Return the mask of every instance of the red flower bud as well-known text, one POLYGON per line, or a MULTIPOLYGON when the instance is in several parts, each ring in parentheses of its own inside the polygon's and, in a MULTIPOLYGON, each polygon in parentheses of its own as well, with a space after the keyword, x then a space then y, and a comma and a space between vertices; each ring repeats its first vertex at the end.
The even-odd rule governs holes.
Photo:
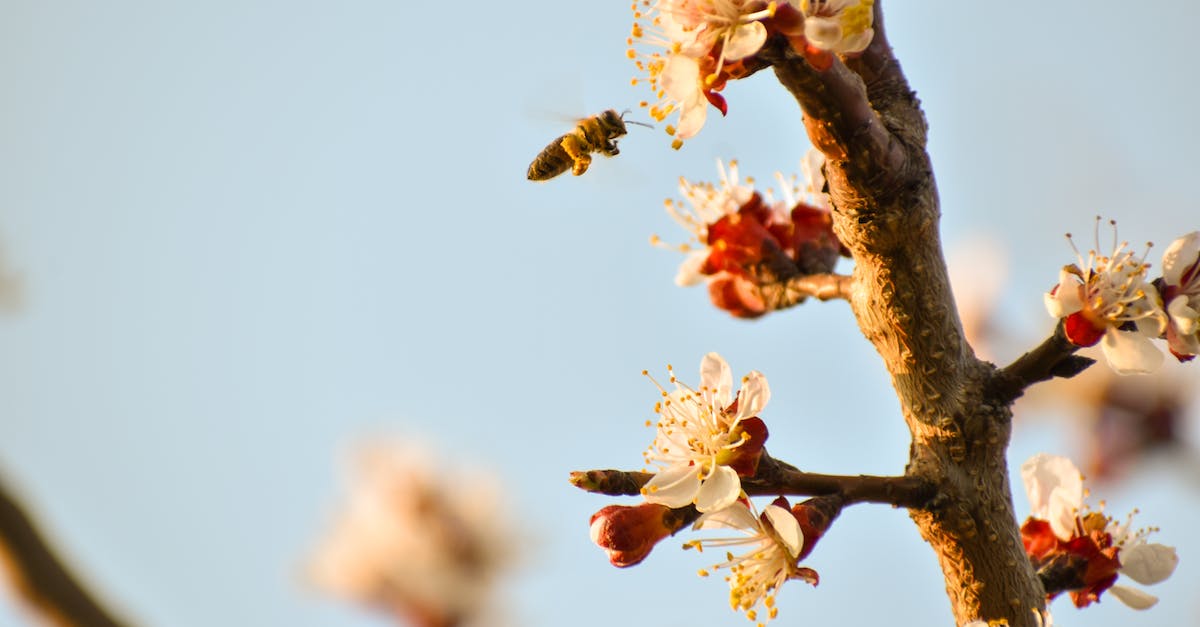
POLYGON ((659 541, 677 531, 680 526, 672 526, 674 517, 668 516, 672 510, 664 505, 643 503, 636 506, 610 505, 597 512, 590 518, 590 534, 592 541, 607 551, 611 564, 623 568, 635 565, 644 560, 659 541))
POLYGON ((729 273, 720 273, 709 282, 708 287, 710 299, 713 305, 739 318, 755 318, 761 316, 767 312, 766 304, 758 287, 748 279, 729 273))
POLYGON ((797 520, 804 536, 804 545, 797 560, 802 560, 810 554, 819 540, 829 528, 838 516, 844 504, 844 500, 840 495, 834 494, 811 498, 792 507, 791 511, 797 520))

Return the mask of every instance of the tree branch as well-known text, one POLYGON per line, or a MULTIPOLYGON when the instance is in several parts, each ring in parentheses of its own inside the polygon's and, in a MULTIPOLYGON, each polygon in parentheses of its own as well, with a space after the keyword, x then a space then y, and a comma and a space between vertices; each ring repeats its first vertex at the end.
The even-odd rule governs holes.
POLYGON ((18 594, 50 623, 64 627, 117 627, 122 624, 100 605, 56 555, 36 528, 33 522, 6 488, 0 483, 0 557, 18 594))
POLYGON ((977 359, 965 339, 950 288, 938 230, 941 209, 926 145, 927 127, 920 105, 888 43, 879 0, 875 0, 874 42, 856 59, 836 60, 828 70, 817 71, 783 42, 772 40, 766 52, 780 81, 800 104, 809 139, 827 158, 825 165, 835 234, 854 259, 853 282, 848 301, 864 336, 875 346, 891 376, 912 439, 906 475, 935 484, 937 497, 929 507, 908 509, 923 538, 930 543, 941 565, 956 622, 1003 620, 1014 627, 1033 627, 1033 611, 1045 608, 1045 593, 1026 556, 1013 510, 1006 455, 1011 430, 1011 402, 996 402, 993 386, 995 367, 977 359))
POLYGON ((817 298, 822 301, 837 299, 849 300, 852 280, 850 276, 833 273, 798 276, 787 281, 786 286, 787 291, 817 298))
POLYGON ((1036 383, 1057 377, 1070 378, 1084 371, 1096 361, 1093 359, 1075 354, 1080 348, 1069 341, 1065 334, 1063 321, 1060 320, 1051 336, 1034 349, 1024 354, 1008 366, 996 372, 993 377, 993 388, 1001 401, 1010 402, 1021 396, 1026 388, 1036 383))
MULTIPOLYGON (((937 494, 934 485, 927 481, 911 476, 878 476, 864 475, 852 476, 832 475, 802 472, 787 464, 764 456, 755 477, 742 479, 742 489, 750 496, 818 496, 838 494, 843 496, 846 505, 861 503, 877 503, 908 508, 921 508, 930 503, 937 494)), ((613 496, 634 496, 640 494, 641 487, 653 477, 653 473, 613 470, 572 471, 569 482, 585 491, 613 496)))

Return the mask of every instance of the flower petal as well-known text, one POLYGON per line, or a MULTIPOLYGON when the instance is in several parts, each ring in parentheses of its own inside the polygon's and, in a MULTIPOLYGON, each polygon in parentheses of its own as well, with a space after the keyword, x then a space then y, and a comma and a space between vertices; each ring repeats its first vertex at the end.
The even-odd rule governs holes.
POLYGON ((1120 601, 1129 607, 1136 610, 1145 610, 1155 605, 1158 601, 1157 597, 1136 589, 1120 585, 1113 585, 1108 591, 1120 601))
POLYGON ((658 473, 647 482, 643 488, 643 495, 647 502, 662 504, 674 508, 682 507, 692 504, 701 487, 700 472, 700 467, 684 464, 677 464, 658 473))
POLYGON ((1021 474, 1031 506, 1031 514, 1035 517, 1045 520, 1049 518, 1052 493, 1057 489, 1062 491, 1060 497, 1076 510, 1083 506, 1083 487, 1081 473, 1071 460, 1065 457, 1040 453, 1031 458, 1022 465, 1021 474))
POLYGON ((1051 491, 1047 515, 1047 519, 1055 535, 1063 541, 1069 541, 1075 534, 1079 507, 1075 502, 1068 489, 1060 486, 1051 491))
POLYGON ((736 472, 727 466, 715 465, 709 477, 703 480, 695 497, 696 509, 701 512, 715 511, 728 507, 734 503, 741 494, 740 480, 736 472))
POLYGON ((1200 257, 1200 231, 1195 231, 1173 241, 1163 253, 1163 276, 1164 282, 1170 285, 1180 285, 1183 272, 1190 266, 1196 263, 1200 257))
POLYGON ((744 379, 738 395, 738 407, 735 422, 751 417, 757 416, 765 407, 770 397, 770 392, 766 377, 757 371, 751 371, 744 379))
POLYGON ((833 50, 838 47, 841 41, 843 32, 841 25, 836 19, 812 16, 805 19, 805 37, 811 45, 824 50, 833 50))
POLYGON ((739 25, 730 35, 724 46, 723 51, 725 59, 732 61, 736 61, 754 54, 762 47, 767 37, 767 30, 761 22, 754 21, 749 23, 739 25))
POLYGON ((688 255, 681 264, 674 279, 676 285, 682 287, 689 287, 697 285, 703 282, 705 277, 701 270, 709 254, 709 250, 705 249, 696 251, 688 255))
POLYGON ((715 404, 717 409, 724 410, 732 401, 732 372, 727 362, 717 352, 710 352, 702 359, 701 368, 701 379, 700 383, 702 392, 710 392, 714 395, 707 400, 715 404))
POLYGON ((1073 266, 1067 266, 1060 271, 1059 283, 1049 292, 1044 295, 1044 303, 1052 318, 1061 318, 1078 311, 1083 307, 1082 293, 1083 288, 1073 266))
POLYGON ((1121 331, 1111 327, 1106 332, 1101 343, 1102 350, 1111 368, 1118 374, 1124 375, 1149 373, 1160 367, 1164 360, 1164 355, 1149 338, 1139 332, 1121 331))
POLYGON ((804 542, 804 537, 798 522, 795 517, 790 511, 775 505, 769 505, 764 509, 763 514, 769 521, 780 541, 784 544, 792 558, 798 556, 803 548, 804 542))
POLYGON ((712 529, 727 528, 752 530, 757 528, 757 519, 747 506, 736 503, 732 506, 705 513, 693 524, 693 529, 712 529))
POLYGON ((1121 563, 1120 573, 1143 585, 1150 585, 1158 583, 1166 579, 1174 572, 1179 560, 1174 547, 1153 543, 1145 543, 1132 546, 1119 552, 1118 557, 1121 563))

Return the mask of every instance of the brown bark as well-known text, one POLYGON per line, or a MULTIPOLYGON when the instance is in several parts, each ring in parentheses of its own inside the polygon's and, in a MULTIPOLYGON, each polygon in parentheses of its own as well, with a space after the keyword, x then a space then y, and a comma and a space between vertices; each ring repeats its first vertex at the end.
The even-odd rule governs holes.
POLYGON ((877 0, 874 42, 858 59, 836 61, 828 71, 817 72, 780 40, 768 50, 777 76, 800 104, 809 138, 825 155, 835 232, 852 254, 855 265, 848 300, 863 334, 876 347, 890 374, 912 437, 906 475, 935 484, 938 495, 928 507, 909 510, 923 538, 933 547, 942 568, 955 619, 960 625, 970 621, 1005 619, 1014 627, 1035 625, 1033 610, 1043 610, 1046 596, 1025 555, 1013 509, 1006 462, 1011 423, 1010 402, 1037 376, 1022 369, 1016 376, 1001 376, 991 364, 978 360, 964 338, 949 284, 938 231, 939 201, 926 146, 926 124, 921 108, 887 42, 877 0))

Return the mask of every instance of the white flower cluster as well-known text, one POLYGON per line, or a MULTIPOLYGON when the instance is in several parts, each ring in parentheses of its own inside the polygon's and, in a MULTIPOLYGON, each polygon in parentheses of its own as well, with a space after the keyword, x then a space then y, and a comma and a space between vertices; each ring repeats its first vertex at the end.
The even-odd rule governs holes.
POLYGON ((1065 319, 1066 336, 1076 345, 1089 346, 1099 343, 1110 366, 1119 374, 1137 374, 1151 372, 1161 365, 1164 355, 1152 340, 1165 337, 1169 351, 1181 361, 1192 359, 1200 350, 1200 230, 1177 239, 1167 248, 1162 260, 1163 276, 1155 281, 1148 280, 1147 273, 1150 266, 1128 249, 1125 242, 1115 244, 1111 255, 1102 255, 1093 250, 1085 257, 1078 253, 1078 263, 1063 267, 1058 283, 1045 297, 1046 308, 1053 317, 1065 319))

